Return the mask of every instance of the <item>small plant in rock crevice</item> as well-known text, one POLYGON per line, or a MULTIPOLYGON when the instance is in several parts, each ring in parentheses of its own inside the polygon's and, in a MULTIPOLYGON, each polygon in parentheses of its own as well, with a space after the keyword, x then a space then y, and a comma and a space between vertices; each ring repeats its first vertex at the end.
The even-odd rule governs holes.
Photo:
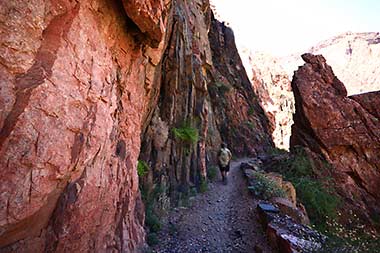
POLYGON ((189 124, 182 124, 184 125, 179 128, 174 128, 172 129, 174 136, 178 139, 187 143, 192 144, 198 142, 199 138, 199 136, 198 129, 195 128, 190 126, 189 124))
POLYGON ((146 162, 142 160, 138 160, 137 169, 138 176, 141 178, 145 176, 148 172, 149 170, 149 166, 146 162))
POLYGON ((254 113, 254 108, 252 107, 250 107, 247 112, 249 116, 253 115, 254 113))
POLYGON ((145 226, 149 229, 149 233, 156 233, 161 230, 161 226, 162 226, 158 210, 159 206, 158 200, 160 199, 160 196, 165 194, 165 189, 162 187, 158 185, 154 185, 152 190, 150 190, 150 191, 142 186, 140 186, 141 196, 143 201, 145 205, 145 226))

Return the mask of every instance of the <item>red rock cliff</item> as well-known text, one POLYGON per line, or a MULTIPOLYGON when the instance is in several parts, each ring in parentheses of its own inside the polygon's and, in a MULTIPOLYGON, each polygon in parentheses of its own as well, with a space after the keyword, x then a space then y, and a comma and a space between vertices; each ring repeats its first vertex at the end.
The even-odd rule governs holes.
POLYGON ((208 0, 184 1, 132 0, 118 1, 87 0, 76 2, 66 0, 2 2, 0 18, 4 32, 0 33, 0 78, 1 82, 0 99, 0 169, 0 249, 5 252, 106 252, 137 252, 144 243, 144 207, 141 201, 136 165, 139 156, 150 165, 149 179, 170 186, 170 195, 185 191, 205 178, 207 161, 212 163, 222 139, 228 142, 236 155, 256 154, 272 144, 266 128, 267 122, 261 108, 258 104, 235 47, 232 31, 212 18, 208 0), (197 130, 200 138, 190 143, 178 138, 173 131, 185 125, 197 130))
POLYGON ((362 214, 363 218, 369 221, 380 211, 380 160, 379 156, 380 148, 380 125, 378 109, 380 105, 379 92, 348 97, 345 87, 334 74, 331 68, 321 55, 304 54, 302 58, 307 63, 296 71, 292 83, 295 98, 296 112, 294 116, 294 124, 292 128, 291 146, 299 145, 308 147, 314 152, 323 154, 334 167, 334 177, 341 194, 349 206, 362 214))
POLYGON ((6 252, 40 252, 44 251, 75 252, 135 251, 144 241, 144 216, 138 188, 138 180, 135 167, 140 148, 140 133, 158 89, 160 71, 158 67, 163 51, 166 19, 168 15, 168 8, 163 1, 124 1, 129 17, 125 12, 121 1, 86 0, 82 1, 50 0, 52 1, 5 1, 1 2, 0 67, 1 92, 0 97, 0 158, 0 246, 6 252))

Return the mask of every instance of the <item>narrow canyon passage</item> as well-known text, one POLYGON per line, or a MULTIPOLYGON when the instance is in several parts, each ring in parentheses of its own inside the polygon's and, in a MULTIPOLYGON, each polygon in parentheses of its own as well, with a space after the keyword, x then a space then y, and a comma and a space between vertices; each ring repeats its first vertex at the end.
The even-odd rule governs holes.
POLYGON ((262 252, 272 252, 266 240, 262 228, 257 219, 256 205, 257 203, 253 196, 249 194, 245 180, 239 166, 243 160, 231 162, 231 170, 228 176, 228 185, 223 184, 219 178, 213 183, 209 183, 209 190, 203 194, 199 194, 192 200, 190 208, 178 208, 172 211, 168 216, 164 226, 158 236, 159 242, 153 249, 153 252, 253 252, 262 250, 262 252))

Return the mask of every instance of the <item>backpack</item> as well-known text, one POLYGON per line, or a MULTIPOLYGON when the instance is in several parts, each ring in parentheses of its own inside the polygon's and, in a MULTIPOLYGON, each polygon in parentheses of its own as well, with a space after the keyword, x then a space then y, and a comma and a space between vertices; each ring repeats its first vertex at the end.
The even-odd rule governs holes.
POLYGON ((230 153, 228 149, 224 148, 223 147, 220 151, 219 157, 219 161, 220 165, 225 166, 227 166, 230 160, 230 153))

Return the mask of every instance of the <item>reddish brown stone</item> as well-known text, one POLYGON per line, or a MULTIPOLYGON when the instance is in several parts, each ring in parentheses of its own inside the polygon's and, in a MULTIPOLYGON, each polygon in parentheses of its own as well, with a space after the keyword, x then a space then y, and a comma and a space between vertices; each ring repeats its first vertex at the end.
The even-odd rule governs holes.
MULTIPOLYGON (((145 233, 143 229, 144 216, 139 193, 136 165, 140 147, 140 133, 152 102, 157 96, 156 79, 160 72, 157 67, 163 52, 163 47, 154 50, 135 38, 141 33, 125 14, 122 6, 115 1, 36 1, 6 1, 1 3, 1 15, 2 31, 0 35, 0 107, 0 172, 0 245, 3 251, 27 252, 57 251, 61 252, 112 251, 134 252, 144 241, 145 233)), ((160 25, 166 24, 162 4, 155 1, 144 1, 152 8, 160 10, 160 25)), ((150 13, 141 10, 142 17, 149 17, 150 13)), ((162 36, 152 37, 160 42, 162 36)))
POLYGON ((156 48, 165 35, 166 29, 163 17, 165 17, 167 9, 165 7, 172 1, 168 0, 122 0, 126 13, 139 28, 142 32, 147 34, 151 39, 151 45, 156 48))
POLYGON ((345 199, 352 207, 367 215, 367 220, 372 213, 380 213, 380 172, 379 168, 380 160, 379 154, 380 150, 380 124, 377 109, 380 105, 377 93, 365 94, 349 98, 343 85, 334 74, 330 66, 326 64, 325 59, 320 55, 306 54, 302 56, 306 64, 298 69, 292 82, 292 87, 295 95, 296 109, 292 131, 291 143, 293 147, 297 145, 308 147, 314 152, 323 154, 334 167, 334 175, 337 185, 345 199))

